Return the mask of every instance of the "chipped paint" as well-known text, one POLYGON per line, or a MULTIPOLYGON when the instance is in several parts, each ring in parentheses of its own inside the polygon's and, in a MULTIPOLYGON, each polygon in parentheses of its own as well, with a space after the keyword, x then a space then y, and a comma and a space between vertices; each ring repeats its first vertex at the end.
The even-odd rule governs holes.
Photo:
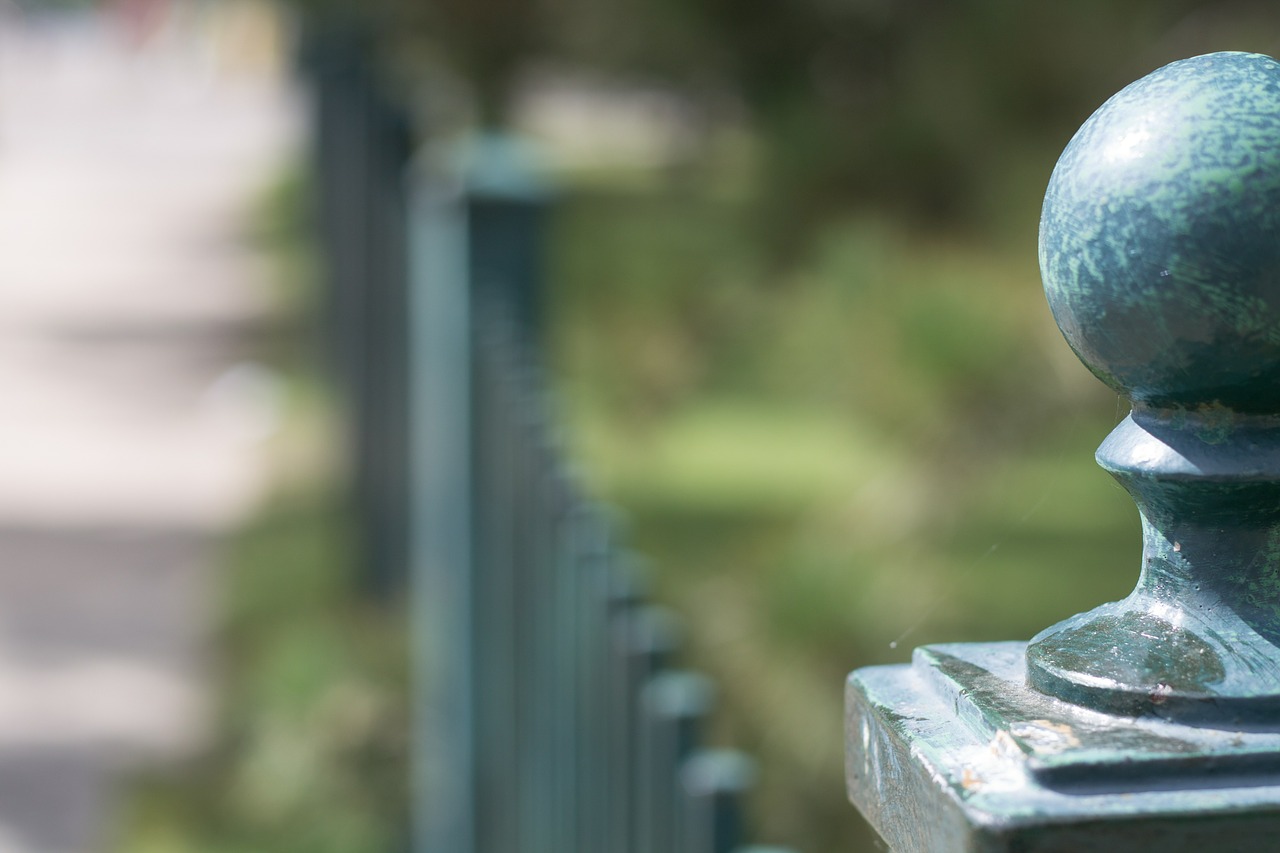
POLYGON ((1010 728, 1011 734, 1020 740, 1033 746, 1036 751, 1043 754, 1052 754, 1080 747, 1081 743, 1070 724, 1043 719, 1037 719, 1024 722, 1013 723, 1010 728))

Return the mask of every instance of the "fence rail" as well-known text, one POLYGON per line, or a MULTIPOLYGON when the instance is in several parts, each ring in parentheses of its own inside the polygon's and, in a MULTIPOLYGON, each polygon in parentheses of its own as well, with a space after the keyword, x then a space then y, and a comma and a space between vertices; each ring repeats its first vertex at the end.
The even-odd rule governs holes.
POLYGON ((552 197, 528 145, 506 136, 480 136, 453 147, 427 147, 397 186, 387 184, 387 166, 403 160, 393 106, 384 98, 356 45, 313 41, 323 235, 334 281, 330 328, 344 367, 337 373, 356 412, 352 425, 357 499, 374 569, 372 588, 384 592, 406 575, 412 595, 416 659, 415 850, 427 853, 768 853, 748 846, 743 801, 756 771, 746 755, 707 747, 704 730, 715 692, 708 677, 679 668, 679 618, 649 600, 641 562, 621 542, 611 511, 585 496, 562 447, 538 352, 543 232, 552 197))

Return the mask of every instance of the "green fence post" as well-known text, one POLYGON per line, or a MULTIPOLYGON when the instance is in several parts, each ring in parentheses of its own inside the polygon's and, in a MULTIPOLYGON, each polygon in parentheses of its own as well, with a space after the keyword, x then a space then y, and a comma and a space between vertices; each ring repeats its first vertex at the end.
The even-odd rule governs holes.
POLYGON ((641 562, 623 552, 616 551, 611 555, 606 591, 604 632, 600 638, 600 664, 604 671, 602 680, 606 688, 602 782, 605 788, 603 831, 606 837, 601 849, 616 853, 628 851, 632 801, 631 783, 634 761, 630 726, 634 715, 633 675, 628 638, 637 613, 643 609, 648 586, 648 572, 641 562))
POLYGON ((605 850, 609 802, 608 751, 609 673, 610 660, 607 647, 610 612, 617 606, 631 606, 635 603, 634 587, 626 585, 622 605, 617 604, 611 595, 611 579, 617 567, 611 563, 617 553, 612 528, 600 506, 593 505, 583 520, 582 544, 583 552, 577 578, 576 667, 577 678, 575 696, 577 705, 575 795, 577 803, 575 836, 570 848, 578 850, 605 850))
POLYGON ((731 853, 743 843, 745 838, 742 797, 754 783, 756 772, 754 762, 740 752, 728 750, 701 750, 687 759, 679 773, 685 800, 682 812, 682 853, 731 853))
POLYGON ((388 95, 377 69, 376 40, 352 21, 308 21, 303 59, 313 85, 314 170, 317 222, 327 287, 322 307, 323 348, 345 408, 345 435, 350 463, 350 490, 362 543, 365 587, 376 597, 387 599, 402 585, 407 569, 408 350, 404 171, 412 151, 413 135, 406 112, 388 95))
POLYGON ((846 769, 850 796, 894 849, 901 851, 1157 850, 1166 853, 1275 850, 1280 819, 1280 63, 1256 54, 1216 53, 1166 65, 1107 100, 1071 140, 1050 178, 1041 219, 1040 262, 1048 302, 1069 344, 1094 374, 1132 401, 1132 412, 1102 444, 1096 459, 1134 498, 1141 513, 1144 549, 1138 585, 1130 596, 1051 626, 1028 643, 957 644, 917 648, 912 666, 869 668, 852 673, 847 688, 846 769))
POLYGON ((524 141, 489 134, 423 152, 410 184, 409 272, 411 477, 410 504, 418 717, 415 769, 415 846, 425 853, 476 853, 482 850, 547 850, 552 844, 558 818, 548 812, 544 774, 556 775, 557 757, 543 736, 560 701, 539 678, 540 667, 554 667, 557 644, 555 567, 565 503, 556 499, 558 462, 549 441, 541 385, 528 362, 538 314, 543 213, 549 197, 536 154, 524 141), (490 318, 505 311, 512 314, 505 340, 491 340, 490 318), (488 384, 504 371, 514 374, 505 405, 488 384), (498 364, 479 382, 487 355, 511 364, 498 364))
POLYGON ((456 187, 445 176, 423 169, 412 177, 410 219, 411 418, 414 439, 411 452, 412 586, 415 710, 413 772, 414 849, 423 853, 476 853, 476 699, 474 646, 476 594, 474 558, 472 441, 473 435, 472 304, 467 265, 467 223, 456 187))
POLYGON ((666 853, 677 849, 684 799, 680 794, 680 768, 700 744, 700 730, 711 710, 714 692, 709 679, 697 673, 669 670, 655 675, 645 687, 642 696, 644 745, 638 757, 642 776, 641 805, 639 814, 640 848, 646 853, 666 853))
POLYGON ((476 508, 474 545, 476 604, 475 656, 476 722, 476 842, 478 850, 517 850, 518 830, 510 804, 516 802, 517 723, 519 703, 517 657, 520 606, 518 584, 520 565, 519 524, 525 508, 518 475, 528 443, 532 441, 515 370, 520 354, 513 323, 499 321, 476 324, 476 351, 475 424, 472 430, 484 452, 474 454, 476 508))
POLYGON ((642 690, 651 678, 668 664, 679 642, 677 620, 668 609, 654 605, 645 605, 619 613, 612 627, 618 677, 614 684, 615 694, 611 713, 615 729, 617 758, 614 767, 618 775, 612 781, 615 786, 614 842, 611 848, 626 853, 642 853, 640 821, 644 781, 641 752, 645 745, 641 736, 643 725, 642 690))

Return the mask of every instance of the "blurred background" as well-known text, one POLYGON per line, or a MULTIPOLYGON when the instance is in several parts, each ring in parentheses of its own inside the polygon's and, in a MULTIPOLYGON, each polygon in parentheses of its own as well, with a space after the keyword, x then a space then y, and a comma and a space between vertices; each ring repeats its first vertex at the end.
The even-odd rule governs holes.
POLYGON ((931 642, 1024 639, 1063 617, 1126 594, 1136 580, 1140 538, 1133 504, 1091 461, 1094 448, 1128 408, 1076 363, 1044 307, 1035 257, 1039 204, 1055 159, 1079 124, 1112 93, 1163 63, 1216 49, 1280 52, 1280 9, 1264 2, 1046 2, 890 0, 332 0, 121 0, 109 3, 8 1, 0 6, 0 667, 0 850, 379 851, 405 849, 408 820, 407 611, 394 579, 368 579, 368 531, 351 501, 349 432, 359 401, 324 367, 334 262, 318 203, 315 82, 326 66, 317 44, 356 46, 398 114, 394 134, 406 151, 482 127, 524 133, 542 147, 556 194, 547 242, 543 333, 557 410, 589 490, 619 508, 631 544, 651 562, 656 597, 685 618, 688 663, 713 675, 721 695, 714 736, 760 760, 751 813, 755 836, 811 853, 878 849, 843 792, 841 709, 844 676, 855 667, 908 660, 911 648, 931 642))

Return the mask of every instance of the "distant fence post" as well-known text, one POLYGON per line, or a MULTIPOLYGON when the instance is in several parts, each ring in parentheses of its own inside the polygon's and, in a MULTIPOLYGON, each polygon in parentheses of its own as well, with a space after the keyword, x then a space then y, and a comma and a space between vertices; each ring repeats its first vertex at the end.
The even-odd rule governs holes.
POLYGON ((697 673, 670 670, 658 674, 645 685, 642 704, 647 716, 643 724, 644 746, 640 759, 642 782, 642 806, 640 812, 643 831, 641 849, 649 853, 678 850, 685 819, 685 800, 676 781, 680 778, 681 768, 701 742, 701 729, 711 711, 713 689, 708 678, 697 673))
POLYGON ((695 753, 684 762, 681 773, 685 802, 683 809, 681 853, 732 853, 745 842, 746 835, 743 817, 743 797, 755 780, 755 764, 740 752, 725 750, 705 750, 695 753))
POLYGON ((670 611, 660 606, 647 605, 628 609, 616 615, 612 625, 616 659, 615 706, 612 711, 616 729, 617 774, 610 782, 616 787, 614 824, 616 849, 630 853, 646 853, 648 830, 644 823, 649 784, 645 771, 647 765, 646 710, 643 700, 646 685, 671 663, 679 641, 678 622, 670 611))
POLYGON ((406 580, 408 548, 408 411, 408 310, 404 173, 414 142, 409 117, 388 95, 378 73, 374 40, 355 26, 312 22, 304 32, 304 61, 312 82, 316 211, 327 282, 320 318, 324 353, 344 402, 352 503, 357 519, 363 559, 362 582, 372 595, 386 600, 406 580))
POLYGON ((538 675, 528 667, 549 649, 542 621, 529 622, 523 596, 540 598, 547 593, 529 583, 546 575, 551 556, 547 522, 537 523, 527 517, 528 507, 546 507, 544 449, 538 406, 524 398, 523 382, 496 375, 479 377, 485 366, 476 357, 476 323, 479 313, 516 305, 519 331, 504 340, 485 340, 485 346, 525 351, 536 331, 542 220, 548 193, 528 144, 508 137, 484 136, 423 153, 411 182, 409 275, 412 454, 411 541, 420 717, 416 753, 416 849, 422 853, 464 853, 492 849, 521 850, 546 816, 520 804, 538 793, 517 784, 526 751, 545 749, 527 727, 542 720, 543 708, 524 705, 520 682, 538 675))
POLYGON ((743 762, 714 754, 698 759, 698 726, 710 706, 710 687, 702 675, 668 671, 677 649, 676 619, 669 611, 646 602, 642 573, 619 544, 608 513, 585 498, 568 468, 551 413, 536 344, 540 334, 543 231, 550 197, 531 148, 511 137, 479 136, 452 147, 428 150, 416 161, 409 188, 410 461, 415 691, 414 802, 416 853, 675 853, 688 839, 700 839, 690 853, 729 853, 743 836, 738 814, 743 762))

